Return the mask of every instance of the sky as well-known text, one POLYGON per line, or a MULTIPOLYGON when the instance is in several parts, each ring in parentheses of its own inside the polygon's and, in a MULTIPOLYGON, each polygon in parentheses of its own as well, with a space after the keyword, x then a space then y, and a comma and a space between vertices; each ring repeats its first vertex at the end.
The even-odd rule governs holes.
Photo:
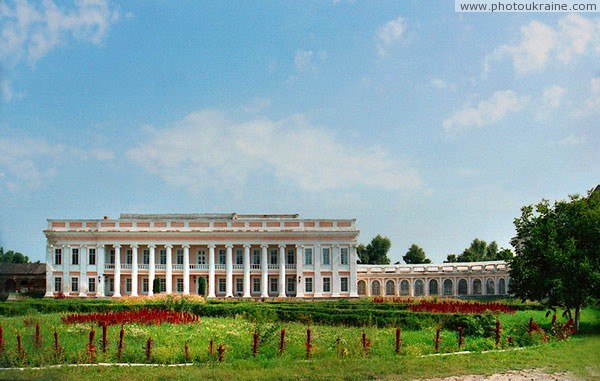
POLYGON ((509 248, 521 206, 585 193, 600 183, 600 13, 455 13, 453 1, 73 1, 0 1, 0 246, 44 262, 47 219, 83 219, 118 218, 121 213, 299 213, 302 218, 356 218, 360 243, 368 243, 377 233, 392 239, 391 262, 399 261, 414 242, 436 263, 451 253, 461 253, 476 237, 509 248))

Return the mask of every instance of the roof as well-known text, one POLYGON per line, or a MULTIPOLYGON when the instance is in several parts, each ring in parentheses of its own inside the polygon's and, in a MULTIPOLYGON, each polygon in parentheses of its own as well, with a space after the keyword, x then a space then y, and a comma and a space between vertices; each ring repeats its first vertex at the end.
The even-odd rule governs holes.
POLYGON ((4 275, 8 274, 15 275, 37 275, 46 273, 46 263, 28 263, 24 264, 20 263, 16 264, 10 263, 0 263, 0 275, 4 275))

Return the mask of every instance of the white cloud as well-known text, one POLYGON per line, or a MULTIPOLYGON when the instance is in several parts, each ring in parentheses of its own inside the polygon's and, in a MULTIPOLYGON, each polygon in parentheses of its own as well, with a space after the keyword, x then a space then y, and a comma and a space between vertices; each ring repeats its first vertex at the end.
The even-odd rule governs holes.
POLYGON ((73 9, 58 6, 51 0, 40 2, 17 1, 11 4, 4 1, 0 6, 0 56, 5 64, 16 64, 25 58, 31 65, 56 47, 62 45, 72 38, 76 40, 99 44, 105 36, 110 25, 118 19, 119 15, 117 11, 110 8, 108 2, 104 0, 77 0, 73 9))
POLYGON ((313 50, 300 50, 300 49, 296 51, 294 59, 294 67, 299 71, 306 71, 314 69, 314 64, 312 60, 313 54, 313 50))
POLYGON ((362 186, 392 190, 419 186, 421 181, 416 171, 407 164, 381 148, 343 141, 327 130, 313 125, 301 116, 294 116, 280 121, 258 118, 242 122, 231 122, 221 112, 204 110, 190 114, 170 128, 155 131, 146 141, 128 151, 128 157, 139 166, 173 184, 193 190, 208 186, 223 188, 239 187, 270 177, 307 191, 341 190, 362 186))
POLYGON ((574 55, 579 55, 586 54, 590 47, 598 53, 600 53, 600 19, 592 20, 587 19, 577 14, 571 14, 559 21, 559 48, 557 52, 559 59, 564 63, 568 63, 574 55))
POLYGON ((435 88, 439 90, 456 90, 456 85, 448 82, 446 80, 439 78, 434 78, 430 80, 430 85, 435 88))
POLYGON ((586 136, 580 136, 572 135, 572 134, 567 136, 559 141, 559 145, 564 146, 578 146, 584 144, 586 140, 586 136))
POLYGON ((13 94, 12 89, 8 80, 4 80, 0 81, 0 94, 3 102, 7 103, 11 101, 13 97, 13 94))
POLYGON ((377 34, 377 49, 379 56, 383 57, 387 55, 389 49, 393 44, 403 40, 406 31, 408 26, 404 18, 403 19, 401 16, 396 19, 390 21, 385 24, 378 29, 377 34))
POLYGON ((461 110, 456 112, 450 117, 443 121, 443 126, 446 132, 484 126, 493 124, 504 118, 508 113, 520 111, 528 101, 528 97, 520 97, 514 92, 510 90, 496 91, 489 100, 482 100, 475 106, 467 105, 461 110))
POLYGON ((580 109, 575 113, 579 116, 584 116, 589 114, 596 113, 600 111, 600 77, 595 78, 591 79, 590 84, 590 92, 588 97, 583 103, 580 109))
POLYGON ((557 109, 563 104, 563 100, 566 90, 562 87, 557 85, 553 85, 544 89, 539 106, 536 107, 536 111, 535 116, 538 121, 545 120, 549 118, 553 110, 557 109))
POLYGON ((242 111, 247 112, 245 113, 255 114, 269 108, 271 105, 271 100, 266 98, 254 98, 251 102, 243 106, 242 107, 242 111))

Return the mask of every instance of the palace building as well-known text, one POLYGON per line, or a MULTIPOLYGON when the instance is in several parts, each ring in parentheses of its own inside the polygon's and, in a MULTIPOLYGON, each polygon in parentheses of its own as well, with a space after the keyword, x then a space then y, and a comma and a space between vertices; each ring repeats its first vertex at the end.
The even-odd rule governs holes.
POLYGON ((47 240, 46 297, 62 294, 75 297, 91 297, 150 296, 157 292, 168 294, 198 294, 201 277, 205 279, 207 298, 222 297, 263 298, 267 297, 328 298, 383 295, 406 296, 450 296, 506 294, 508 275, 504 262, 431 265, 357 265, 357 239, 359 234, 354 219, 302 219, 296 214, 219 214, 121 214, 120 218, 62 220, 50 219, 45 233, 47 240))

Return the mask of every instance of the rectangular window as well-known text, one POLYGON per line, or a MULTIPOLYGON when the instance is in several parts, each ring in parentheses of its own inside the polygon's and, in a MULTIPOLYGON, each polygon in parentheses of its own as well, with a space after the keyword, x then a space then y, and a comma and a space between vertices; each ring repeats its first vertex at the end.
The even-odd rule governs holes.
POLYGON ((295 253, 294 249, 288 249, 287 252, 287 264, 295 264, 295 253))
POLYGON ((150 254, 148 249, 144 249, 142 253, 143 253, 142 262, 142 264, 148 265, 149 263, 149 256, 150 254))
POLYGON ((236 249, 235 255, 236 261, 234 262, 238 265, 243 265, 243 250, 241 249, 236 249))
POLYGON ((304 253, 305 261, 305 265, 312 265, 313 263, 312 252, 312 248, 305 248, 304 253))
POLYGON ((166 249, 161 249, 160 252, 160 264, 166 265, 167 261, 166 254, 166 249))
MULTIPOLYGON (((57 292, 62 292, 62 278, 60 277, 55 277, 54 280, 54 291, 57 292)), ((59 250, 61 249, 56 249, 59 250)))
POLYGON ((114 283, 115 279, 113 278, 109 278, 109 292, 114 292, 114 283))
POLYGON ((71 278, 71 291, 74 292, 78 292, 79 290, 79 286, 78 277, 75 277, 71 278))
POLYGON ((342 265, 348 265, 349 261, 348 258, 348 248, 341 248, 340 260, 342 265))
POLYGON ((79 249, 77 248, 73 248, 72 251, 72 264, 74 265, 78 265, 79 263, 79 249))
POLYGON ((183 278, 177 278, 176 281, 176 290, 178 293, 182 293, 184 290, 184 285, 183 278))
POLYGON ((109 262, 110 264, 114 264, 115 262, 115 250, 113 249, 110 250, 110 255, 109 262))
POLYGON ((207 262, 205 250, 198 250, 197 257, 197 264, 205 265, 207 262))
POLYGON ((224 265, 226 264, 226 250, 224 249, 220 249, 219 252, 218 258, 219 262, 217 263, 224 265))
POLYGON ((292 293, 295 292, 295 281, 296 281, 295 277, 288 277, 286 282, 287 286, 286 288, 288 293, 292 293))
POLYGON ((149 278, 143 278, 142 281, 142 292, 147 293, 149 292, 149 278))
POLYGON ((132 264, 132 260, 133 256, 131 248, 126 251, 126 264, 132 264))
POLYGON ((312 277, 309 277, 305 278, 305 292, 310 293, 314 292, 313 291, 313 279, 312 277))
POLYGON ((243 278, 236 278, 236 293, 238 294, 242 294, 243 292, 243 278))
POLYGON ((329 277, 324 277, 323 280, 323 292, 327 293, 331 292, 331 278, 329 277))
POLYGON ((276 277, 271 277, 270 280, 270 292, 273 293, 277 293, 278 291, 278 278, 276 277))
POLYGON ((253 251, 253 264, 258 265, 260 264, 260 250, 256 249, 254 250, 253 251))
POLYGON ((127 293, 131 293, 132 287, 132 279, 130 278, 126 278, 126 282, 125 287, 127 293))
POLYGON ((322 264, 325 265, 330 265, 330 248, 322 248, 322 264))
POLYGON ((179 249, 177 250, 176 259, 176 263, 179 265, 183 265, 184 260, 184 256, 183 249, 179 249))
POLYGON ((348 277, 342 277, 340 278, 341 286, 341 292, 348 292, 348 277))
POLYGON ((275 265, 278 263, 277 260, 278 251, 275 249, 274 249, 270 251, 270 264, 275 265))
POLYGON ((166 278, 160 278, 160 291, 162 292, 166 292, 166 278))
POLYGON ((88 259, 89 265, 96 265, 96 249, 94 248, 90 248, 88 252, 88 259))
POLYGON ((256 278, 253 278, 253 292, 258 293, 261 291, 261 280, 262 279, 254 277, 256 278))
POLYGON ((88 279, 88 292, 92 293, 96 292, 96 281, 95 277, 91 277, 89 278, 88 279))
POLYGON ((59 265, 63 264, 62 263, 62 249, 55 249, 54 262, 54 264, 59 265))
POLYGON ((225 293, 226 291, 226 279, 222 278, 220 278, 218 282, 218 289, 220 293, 225 293))

